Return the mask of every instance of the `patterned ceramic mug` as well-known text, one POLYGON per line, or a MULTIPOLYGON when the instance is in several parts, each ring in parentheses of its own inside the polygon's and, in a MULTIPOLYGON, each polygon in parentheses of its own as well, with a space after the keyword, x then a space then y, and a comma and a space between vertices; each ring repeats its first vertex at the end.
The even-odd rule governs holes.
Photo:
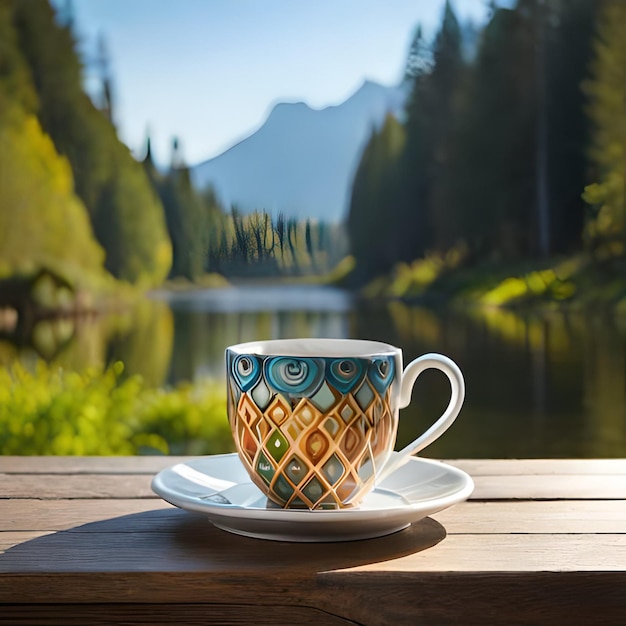
POLYGON ((232 346, 226 349, 228 416, 238 453, 252 480, 272 501, 285 508, 334 509, 354 506, 384 477, 408 457, 430 444, 448 428, 458 415, 464 399, 464 378, 453 360, 438 354, 426 354, 414 360, 403 370, 401 349, 390 345, 373 341, 322 339, 294 339, 252 342, 232 346), (430 367, 444 371, 451 384, 451 399, 443 415, 424 433, 399 453, 391 456, 395 444, 399 409, 409 405, 413 385, 419 374, 430 367))

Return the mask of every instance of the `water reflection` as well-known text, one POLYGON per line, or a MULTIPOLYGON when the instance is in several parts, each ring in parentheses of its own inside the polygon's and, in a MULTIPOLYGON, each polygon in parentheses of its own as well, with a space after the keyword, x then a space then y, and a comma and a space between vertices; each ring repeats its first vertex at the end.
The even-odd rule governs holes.
MULTIPOLYGON (((169 381, 208 375, 223 379, 223 347, 231 343, 256 339, 305 336, 351 337, 376 339, 402 346, 406 361, 429 351, 443 352, 457 361, 466 374, 468 392, 466 405, 457 424, 428 450, 428 455, 447 457, 559 457, 620 456, 626 453, 626 398, 624 393, 626 337, 623 321, 615 318, 555 312, 523 315, 505 310, 477 310, 458 312, 411 307, 397 302, 385 304, 346 300, 347 306, 338 307, 324 287, 288 288, 273 288, 267 299, 261 297, 255 304, 263 309, 254 313, 249 302, 245 311, 203 312, 178 302, 174 307, 176 341, 169 381), (316 302, 316 311, 297 311, 296 302, 316 302), (281 308, 281 297, 288 300, 281 308)), ((448 397, 447 381, 439 372, 425 372, 416 385, 413 404, 402 412, 398 445, 405 445, 443 411, 448 397)))
MULTIPOLYGON (((16 358, 33 361, 48 350, 53 362, 75 370, 89 365, 102 366, 114 360, 124 360, 128 372, 141 374, 149 384, 158 385, 205 378, 224 379, 224 347, 241 341, 308 336, 370 338, 402 346, 406 361, 429 351, 443 352, 459 363, 467 379, 467 400, 458 422, 424 454, 435 457, 585 457, 626 455, 626 319, 605 314, 588 315, 557 312, 524 315, 499 309, 459 312, 411 307, 398 302, 377 304, 359 301, 339 290, 318 286, 263 286, 170 295, 143 301, 132 312, 84 321, 58 329, 47 327, 38 332, 39 347, 14 345, 0 340, 0 366, 16 358)), ((443 411, 448 398, 448 383, 439 372, 427 371, 417 381, 411 406, 402 411, 398 445, 405 445, 443 411)))
POLYGON ((126 375, 140 374, 148 386, 160 386, 165 382, 171 361, 174 339, 174 317, 169 307, 164 303, 145 299, 137 302, 130 309, 101 316, 86 315, 74 318, 46 319, 37 322, 26 339, 22 337, 0 336, 0 366, 7 366, 16 359, 31 365, 41 359, 68 370, 80 371, 88 367, 103 369, 112 362, 124 361, 126 375))
POLYGON ((153 294, 154 299, 168 301, 173 310, 199 311, 205 313, 248 313, 271 312, 294 313, 306 312, 345 313, 351 309, 353 304, 353 297, 349 292, 329 286, 309 285, 281 285, 269 283, 226 287, 199 291, 176 292, 158 291, 153 294))

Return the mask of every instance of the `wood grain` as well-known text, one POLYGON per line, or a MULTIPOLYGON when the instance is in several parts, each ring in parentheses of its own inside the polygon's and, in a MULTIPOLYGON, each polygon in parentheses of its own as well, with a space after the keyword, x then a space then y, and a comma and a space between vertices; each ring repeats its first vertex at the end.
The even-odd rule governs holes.
POLYGON ((604 500, 594 501, 572 500, 558 500, 556 501, 518 501, 464 502, 431 516, 445 527, 448 535, 464 533, 475 534, 499 534, 514 533, 537 534, 576 534, 626 533, 626 500, 604 500))
MULTIPOLYGON (((220 576, 247 571, 262 577, 272 574, 295 576, 301 573, 359 568, 379 572, 442 572, 605 571, 623 571, 626 563, 626 534, 465 534, 447 535, 434 527, 416 526, 411 533, 362 542, 348 542, 344 544, 279 544, 238 537, 213 528, 206 523, 194 534, 180 526, 177 532, 173 527, 146 532, 67 531, 39 536, 7 532, 1 534, 6 551, 0 557, 0 573, 32 573, 44 570, 50 573, 122 571, 126 572, 199 571, 220 576)), ((69 591, 72 601, 85 594, 85 587, 69 591)), ((0 599, 7 601, 4 590, 0 588, 0 599)))
MULTIPOLYGON (((171 575, 156 573, 147 577, 127 574, 107 574, 99 576, 97 582, 100 588, 109 588, 109 598, 115 598, 112 608, 113 623, 160 623, 154 620, 162 608, 165 616, 163 623, 212 623, 227 624, 254 623, 256 619, 266 619, 274 606, 295 608, 286 621, 278 614, 275 624, 299 623, 298 614, 302 615, 303 623, 310 623, 305 608, 314 608, 325 616, 335 616, 356 624, 378 625, 401 624, 622 624, 626 609, 625 578, 623 573, 587 573, 536 572, 511 575, 499 573, 395 573, 392 577, 368 572, 350 575, 332 572, 309 579, 252 581, 249 585, 244 578, 206 581, 201 574, 180 575, 174 580, 171 575), (224 615, 220 607, 239 607, 239 614, 224 615), (205 589, 202 599, 186 601, 192 589, 198 597, 200 588, 205 589), (143 595, 148 590, 151 600, 133 602, 132 597, 143 595), (171 600, 174 585, 179 594, 178 599, 171 600), (183 610, 176 622, 175 616, 178 606, 183 610)), ((62 600, 42 606, 14 600, 0 618, 17 615, 29 625, 31 612, 42 619, 39 623, 73 623, 62 619, 73 615, 88 616, 98 606, 102 615, 107 616, 108 601, 67 603, 62 600)), ((41 575, 30 577, 34 599, 42 588, 63 591, 69 586, 83 585, 80 575, 68 575, 61 578, 41 575)))
POLYGON ((11 474, 135 474, 153 474, 167 467, 189 459, 191 457, 156 456, 97 456, 91 457, 69 456, 0 456, 0 473, 11 474))
POLYGON ((562 474, 549 475, 533 474, 525 475, 482 475, 472 476, 476 487, 470 498, 475 500, 548 499, 626 499, 626 475, 584 474, 562 474))
POLYGON ((573 474, 578 475, 600 474, 613 475, 626 475, 626 459, 617 458, 615 459, 462 459, 444 460, 449 464, 459 468, 474 476, 481 476, 542 475, 548 476, 573 474))
POLYGON ((312 625, 344 626, 355 623, 350 619, 346 619, 320 609, 308 606, 293 606, 241 604, 206 603, 137 605, 128 604, 85 604, 77 605, 57 604, 35 605, 12 605, 4 606, 0 622, 13 625, 24 623, 24 615, 28 615, 28 625, 33 626, 43 625, 50 626, 101 626, 115 624, 133 625, 138 624, 157 626, 164 624, 199 626, 209 623, 236 626, 249 626, 253 624, 272 626, 279 624, 291 625, 295 624, 312 625))
MULTIPOLYGON (((626 500, 584 500, 522 501, 463 502, 436 514, 432 517, 444 526, 448 534, 468 533, 473 534, 531 533, 557 534, 584 533, 626 533, 626 500)), ((89 523, 109 520, 109 528, 119 533, 132 528, 134 532, 150 532, 163 522, 157 517, 146 517, 141 523, 137 523, 135 514, 161 510, 176 510, 170 505, 160 500, 143 499, 95 500, 43 500, 21 499, 4 501, 0 506, 1 531, 56 531, 74 529, 89 523)))
POLYGON ((0 499, 116 499, 157 498, 150 486, 152 475, 142 474, 95 474, 71 474, 67 475, 51 474, 0 474, 0 499))
MULTIPOLYGON (((149 511, 164 509, 174 509, 171 505, 159 499, 94 499, 72 500, 59 499, 51 500, 17 499, 10 499, 0 503, 0 530, 11 531, 56 531, 77 528, 87 523, 110 520, 149 511)), ((154 527, 147 520, 142 527, 145 532, 150 532, 154 527)))
MULTIPOLYGON (((19 456, 0 456, 0 473, 66 474, 73 473, 106 474, 125 473, 140 474, 153 474, 171 465, 188 460, 190 457, 171 456, 101 457, 81 457, 43 456, 39 457, 19 456)), ((626 459, 452 459, 445 462, 460 468, 473 476, 488 475, 511 475, 600 474, 617 474, 626 475, 626 459)))
MULTIPOLYGON (((157 498, 150 488, 152 474, 0 474, 0 499, 112 499, 157 498)), ((470 500, 548 499, 626 499, 626 476, 597 474, 581 475, 572 474, 542 475, 483 475, 473 476, 475 488, 470 500)))
POLYGON ((0 623, 61 624, 149 623, 154 624, 294 624, 474 624, 623 624, 626 618, 626 460, 456 460, 450 462, 471 474, 477 487, 470 501, 454 506, 387 538, 330 544, 292 544, 242 538, 212 527, 203 515, 193 515, 166 504, 149 490, 152 474, 182 459, 178 457, 96 458, 0 457, 0 623))

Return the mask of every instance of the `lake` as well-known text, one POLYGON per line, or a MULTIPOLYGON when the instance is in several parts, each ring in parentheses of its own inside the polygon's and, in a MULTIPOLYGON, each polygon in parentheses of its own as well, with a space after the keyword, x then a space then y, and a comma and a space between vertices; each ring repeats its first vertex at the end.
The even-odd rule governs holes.
MULTIPOLYGON (((500 310, 458 312, 411 307, 401 303, 371 303, 332 287, 257 285, 182 294, 159 294, 172 310, 174 330, 172 356, 167 376, 169 382, 208 376, 224 379, 223 349, 226 345, 249 340, 310 336, 340 338, 367 338, 391 343, 403 349, 405 363, 425 352, 441 352, 453 358, 465 373, 467 392, 465 405, 455 425, 425 454, 442 457, 595 457, 626 456, 626 319, 603 315, 562 314, 522 315, 500 310)), ((427 371, 416 381, 412 404, 401 412, 399 446, 407 444, 441 414, 448 401, 448 382, 440 372, 427 371)))
MULTIPOLYGON (((26 360, 40 356, 74 369, 123 359, 129 373, 140 373, 149 384, 160 385, 209 377, 224 381, 224 348, 230 344, 257 339, 302 337, 365 338, 391 343, 403 349, 405 363, 425 352, 441 352, 455 360, 466 375, 467 400, 456 424, 422 454, 444 458, 581 457, 626 457, 626 318, 604 313, 589 314, 557 312, 521 314, 499 309, 458 311, 426 309, 397 302, 367 302, 339 289, 324 286, 257 284, 202 291, 155 292, 132 312, 90 320, 43 325, 33 337, 30 348, 16 348, 0 342, 0 364, 20 354, 26 360)), ((440 372, 426 371, 415 384, 412 404, 401 412, 398 446, 406 445, 438 417, 448 403, 449 383, 440 372)))

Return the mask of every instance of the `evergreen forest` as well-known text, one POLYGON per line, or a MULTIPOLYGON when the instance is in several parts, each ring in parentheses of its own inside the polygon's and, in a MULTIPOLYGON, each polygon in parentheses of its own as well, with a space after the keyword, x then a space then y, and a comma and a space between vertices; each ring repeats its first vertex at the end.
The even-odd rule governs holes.
MULTIPOLYGON (((474 412, 502 425, 502 405, 520 400, 510 386, 519 369, 532 362, 532 379, 542 382, 537 394, 522 392, 535 402, 569 375, 575 383, 564 396, 576 397, 582 380, 591 390, 582 400, 597 411, 592 420, 612 447, 599 449, 623 456, 623 354, 605 319, 576 335, 585 324, 567 319, 555 339, 542 318, 523 324, 510 304, 544 304, 548 314, 574 311, 583 294, 603 288, 597 303, 614 305, 622 324, 626 307, 626 3, 622 0, 517 0, 504 7, 491 0, 489 18, 480 31, 460 23, 449 0, 433 37, 417 25, 406 61, 403 82, 408 96, 403 114, 388 117, 372 131, 354 171, 348 213, 343 222, 299 221, 261 206, 251 214, 223 204, 212 189, 195 189, 180 140, 173 138, 170 164, 155 163, 149 136, 139 160, 117 136, 114 80, 108 70, 105 40, 98 42, 98 94, 85 89, 88 62, 81 55, 71 10, 56 12, 49 0, 0 0, 0 454, 50 454, 219 453, 232 447, 223 385, 193 380, 209 353, 222 355, 225 344, 239 342, 244 331, 268 338, 281 331, 300 336, 320 332, 353 332, 355 336, 392 336, 394 342, 447 351, 454 337, 464 337, 456 347, 474 375, 484 371, 483 344, 476 342, 474 363, 468 346, 484 336, 490 323, 505 344, 497 360, 498 385, 488 384, 485 403, 474 412), (366 310, 382 304, 360 301, 338 326, 325 325, 333 315, 269 313, 177 316, 167 302, 135 296, 165 285, 168 296, 182 284, 184 289, 224 283, 232 279, 316 280, 351 288, 364 296, 385 296, 382 321, 363 327, 366 310), (445 332, 441 316, 422 307, 430 296, 450 301, 461 292, 489 307, 467 307, 468 317, 445 332), (579 377, 571 363, 549 377, 548 347, 559 365, 568 346, 586 369, 579 377), (486 320, 478 333, 470 318, 480 309, 486 320), (526 349, 520 362, 510 346, 526 349)), ((570 426, 570 407, 562 411, 570 426)), ((506 431, 502 441, 517 440, 506 431)))
POLYGON ((404 120, 389 116, 382 128, 373 131, 355 176, 348 220, 351 249, 356 261, 353 283, 360 285, 412 263, 416 273, 427 271, 415 259, 436 260, 434 274, 461 267, 508 266, 584 254, 589 262, 620 269, 626 242, 624 184, 626 137, 626 38, 626 3, 616 0, 519 0, 510 10, 491 4, 491 16, 473 49, 468 50, 467 36, 448 1, 435 41, 427 42, 418 27, 407 59, 405 79, 411 91, 404 120))
MULTIPOLYGON (((84 89, 85 68, 79 55, 71 15, 57 14, 47 0, 0 0, 0 277, 31 276, 44 269, 75 290, 113 289, 121 280, 144 290, 161 285, 166 278, 200 279, 205 273, 287 275, 323 271, 338 260, 335 251, 342 235, 339 228, 312 220, 300 223, 281 215, 273 218, 261 208, 252 215, 242 215, 236 207, 222 208, 212 190, 194 190, 178 139, 174 138, 171 165, 160 170, 154 165, 148 137, 145 158, 139 163, 118 137, 113 121, 115 104, 108 72, 101 73, 101 100, 90 97, 84 89)), ((100 42, 101 55, 106 55, 106 46, 100 42)))
POLYGON ((409 96, 403 118, 388 116, 382 127, 373 130, 355 174, 346 226, 307 220, 303 223, 262 210, 243 215, 236 206, 223 208, 211 189, 195 190, 178 140, 173 138, 171 166, 158 169, 153 160, 148 137, 144 162, 137 161, 116 134, 110 74, 103 70, 100 102, 84 91, 85 68, 78 53, 71 15, 57 15, 47 0, 0 0, 0 279, 48 270, 74 288, 96 289, 116 279, 148 290, 175 276, 198 282, 207 272, 233 276, 279 276, 329 272, 349 246, 354 268, 347 284, 358 288, 422 259, 437 259, 438 272, 488 263, 502 265, 585 253, 595 263, 622 259, 626 237, 624 194, 626 123, 624 103, 626 52, 622 31, 626 21, 626 4, 617 0, 519 0, 513 8, 502 8, 492 1, 490 20, 476 37, 458 22, 451 3, 447 1, 438 33, 428 41, 419 25, 408 55, 404 80, 409 96))

